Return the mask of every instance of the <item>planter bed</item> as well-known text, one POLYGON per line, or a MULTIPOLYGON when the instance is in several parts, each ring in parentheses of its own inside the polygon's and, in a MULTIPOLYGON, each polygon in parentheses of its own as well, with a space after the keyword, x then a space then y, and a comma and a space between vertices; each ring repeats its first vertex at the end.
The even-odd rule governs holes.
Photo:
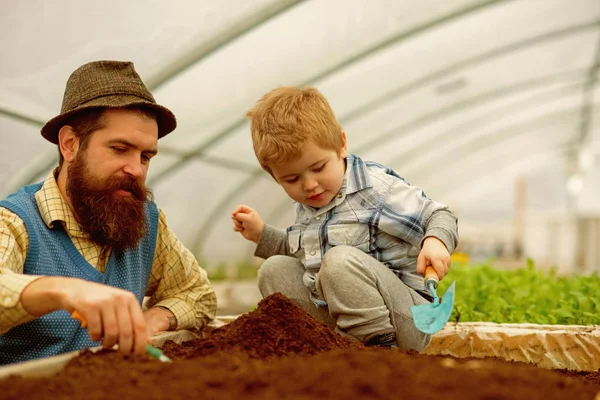
POLYGON ((132 399, 229 399, 281 399, 290 398, 349 399, 354 398, 479 399, 483 398, 524 399, 600 399, 600 382, 597 367, 599 332, 595 327, 562 327, 550 326, 452 323, 436 335, 425 354, 395 350, 367 349, 338 335, 311 317, 285 297, 276 294, 263 300, 255 311, 236 317, 223 318, 200 335, 185 331, 160 335, 154 338, 154 344, 162 347, 166 354, 174 359, 174 363, 161 363, 146 356, 126 357, 111 351, 73 353, 0 368, 0 398, 74 399, 78 398, 95 399, 118 397, 132 399), (557 360, 571 360, 580 372, 553 371, 547 368, 568 368, 566 362, 557 360), (532 364, 505 361, 518 359, 517 354, 532 364))

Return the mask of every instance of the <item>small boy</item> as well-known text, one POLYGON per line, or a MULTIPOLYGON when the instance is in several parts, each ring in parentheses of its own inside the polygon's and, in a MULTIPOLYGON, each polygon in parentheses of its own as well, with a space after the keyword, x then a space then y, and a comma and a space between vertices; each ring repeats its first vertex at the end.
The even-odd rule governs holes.
POLYGON ((266 259, 258 271, 258 285, 263 297, 279 291, 340 333, 356 339, 368 346, 397 347, 421 351, 430 343, 430 336, 416 330, 409 306, 433 301, 424 286, 424 267, 432 265, 441 280, 449 270, 451 254, 458 242, 457 219, 447 207, 426 197, 421 189, 408 184, 392 170, 380 164, 364 160, 347 152, 346 136, 325 97, 315 88, 282 87, 265 94, 246 115, 250 119, 254 151, 260 164, 282 187, 290 198, 296 202, 296 221, 288 230, 280 230, 264 224, 259 214, 249 206, 241 205, 232 212, 233 228, 248 240, 258 244, 254 255, 266 259))

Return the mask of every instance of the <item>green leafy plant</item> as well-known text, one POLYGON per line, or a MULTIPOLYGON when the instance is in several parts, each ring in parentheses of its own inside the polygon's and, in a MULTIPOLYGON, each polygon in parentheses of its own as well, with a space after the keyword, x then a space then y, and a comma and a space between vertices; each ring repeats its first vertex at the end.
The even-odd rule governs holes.
POLYGON ((211 281, 234 280, 238 280, 255 279, 257 276, 258 266, 248 262, 239 262, 235 264, 220 263, 213 266, 202 265, 207 270, 208 276, 211 281))
POLYGON ((451 320, 464 322, 471 321, 485 321, 501 323, 525 323, 579 325, 600 325, 600 306, 596 303, 600 292, 600 278, 597 272, 586 276, 580 275, 558 276, 555 270, 544 271, 537 269, 532 261, 528 260, 527 266, 516 269, 497 269, 487 264, 469 265, 453 265, 449 273, 440 283, 437 294, 442 295, 453 281, 456 281, 455 306, 451 320))

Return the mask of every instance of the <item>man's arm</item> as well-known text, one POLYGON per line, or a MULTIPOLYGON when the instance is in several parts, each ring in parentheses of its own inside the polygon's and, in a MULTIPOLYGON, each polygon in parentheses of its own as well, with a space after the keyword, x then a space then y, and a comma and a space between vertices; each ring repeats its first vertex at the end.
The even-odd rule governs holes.
POLYGON ((126 353, 133 351, 144 354, 147 336, 145 322, 139 305, 134 295, 127 291, 77 279, 66 277, 35 276, 23 274, 23 269, 29 245, 29 238, 23 220, 7 209, 0 207, 0 334, 17 326, 51 312, 61 309, 65 309, 70 312, 76 309, 87 319, 89 334, 93 341, 103 339, 103 345, 108 348, 119 342, 119 349, 126 353))
POLYGON ((159 330, 186 329, 194 328, 199 329, 206 325, 215 318, 217 306, 216 296, 205 270, 200 267, 192 253, 179 241, 174 233, 168 228, 163 211, 159 209, 159 221, 157 242, 151 274, 146 295, 151 296, 148 303, 149 310, 145 312, 149 325, 154 325, 153 333, 159 330), (152 313, 156 318, 156 322, 149 322, 148 313, 152 313))

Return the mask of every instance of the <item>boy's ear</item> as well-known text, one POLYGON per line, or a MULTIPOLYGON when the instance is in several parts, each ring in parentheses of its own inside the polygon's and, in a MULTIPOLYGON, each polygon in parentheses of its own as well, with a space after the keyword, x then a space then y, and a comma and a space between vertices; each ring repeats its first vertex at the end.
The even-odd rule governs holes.
POLYGON ((347 144, 346 135, 344 131, 342 129, 341 133, 342 141, 342 145, 340 153, 340 157, 342 158, 346 158, 347 156, 347 144))

